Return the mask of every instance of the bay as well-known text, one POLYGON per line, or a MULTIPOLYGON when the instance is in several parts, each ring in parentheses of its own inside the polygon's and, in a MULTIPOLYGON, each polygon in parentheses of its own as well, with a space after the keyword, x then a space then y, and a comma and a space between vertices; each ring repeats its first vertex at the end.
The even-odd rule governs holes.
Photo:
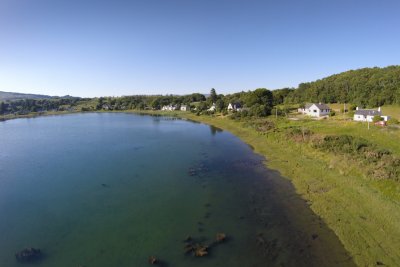
POLYGON ((89 113, 13 120, 0 123, 0 266, 23 266, 15 257, 15 253, 27 247, 40 248, 44 256, 28 266, 149 266, 148 259, 152 255, 159 259, 161 266, 353 266, 352 261, 336 236, 296 193, 291 183, 277 172, 266 168, 262 157, 254 153, 250 147, 228 132, 206 125, 173 118, 119 113, 89 113), (195 243, 209 246, 207 256, 197 257, 185 252, 185 240, 189 237, 195 243), (223 243, 214 242, 218 233, 225 233, 227 237, 223 243))

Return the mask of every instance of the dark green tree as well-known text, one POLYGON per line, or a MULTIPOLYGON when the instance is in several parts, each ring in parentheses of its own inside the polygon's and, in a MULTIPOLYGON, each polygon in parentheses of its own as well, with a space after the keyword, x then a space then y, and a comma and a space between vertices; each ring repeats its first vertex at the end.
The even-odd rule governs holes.
POLYGON ((213 87, 210 92, 210 99, 212 103, 215 103, 217 100, 217 96, 216 91, 213 87))

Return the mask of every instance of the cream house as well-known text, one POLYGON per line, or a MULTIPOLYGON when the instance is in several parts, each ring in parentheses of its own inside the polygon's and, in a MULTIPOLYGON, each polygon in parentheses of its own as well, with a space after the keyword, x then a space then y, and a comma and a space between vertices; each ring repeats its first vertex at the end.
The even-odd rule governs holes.
POLYGON ((305 114, 309 116, 316 117, 320 117, 327 116, 330 114, 331 110, 329 106, 323 103, 307 103, 304 108, 299 108, 298 111, 300 113, 305 114))

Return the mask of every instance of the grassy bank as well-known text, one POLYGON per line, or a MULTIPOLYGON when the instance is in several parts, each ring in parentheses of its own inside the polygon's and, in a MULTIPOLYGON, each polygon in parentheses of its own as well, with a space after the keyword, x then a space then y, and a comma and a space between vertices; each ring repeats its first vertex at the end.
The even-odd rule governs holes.
POLYGON ((389 266, 397 266, 400 261, 400 224, 400 211, 399 202, 400 188, 397 182, 389 180, 376 180, 366 176, 362 166, 345 155, 338 155, 320 151, 305 143, 297 142, 286 137, 285 129, 302 123, 317 133, 326 134, 338 134, 345 133, 362 136, 385 147, 392 148, 395 154, 400 153, 399 146, 392 147, 400 135, 398 131, 391 132, 376 128, 366 131, 363 124, 340 124, 336 121, 311 122, 297 122, 275 121, 275 130, 264 132, 258 132, 245 122, 234 121, 224 117, 197 116, 190 114, 180 114, 180 116, 193 120, 213 125, 231 132, 253 147, 256 152, 264 155, 267 159, 266 166, 280 171, 282 175, 291 180, 299 194, 309 203, 312 210, 322 218, 325 222, 336 234, 359 266, 375 266, 381 264, 389 266))

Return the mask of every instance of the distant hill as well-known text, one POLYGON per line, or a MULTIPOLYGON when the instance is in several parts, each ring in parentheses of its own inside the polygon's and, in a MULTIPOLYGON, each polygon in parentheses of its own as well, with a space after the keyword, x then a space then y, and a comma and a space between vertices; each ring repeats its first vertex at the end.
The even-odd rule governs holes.
POLYGON ((12 92, 8 92, 0 91, 0 101, 10 101, 14 100, 33 99, 43 99, 62 98, 69 98, 72 96, 64 96, 62 97, 45 95, 35 94, 28 94, 12 92))
POLYGON ((330 76, 313 82, 301 83, 297 89, 290 92, 286 97, 285 101, 294 103, 309 102, 341 103, 345 102, 352 103, 365 107, 375 107, 387 104, 400 104, 400 66, 390 66, 383 68, 364 68, 356 70, 352 70, 330 76))

